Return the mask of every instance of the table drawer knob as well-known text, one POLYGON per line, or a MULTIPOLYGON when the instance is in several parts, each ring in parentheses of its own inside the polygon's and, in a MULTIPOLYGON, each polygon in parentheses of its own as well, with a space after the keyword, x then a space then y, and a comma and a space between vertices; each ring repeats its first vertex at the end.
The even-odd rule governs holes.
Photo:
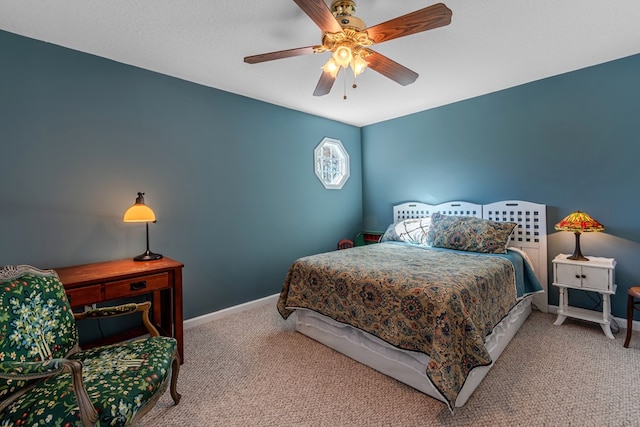
POLYGON ((143 289, 145 289, 147 285, 147 283, 144 279, 143 281, 133 282, 130 285, 130 289, 131 291, 135 291, 143 289))

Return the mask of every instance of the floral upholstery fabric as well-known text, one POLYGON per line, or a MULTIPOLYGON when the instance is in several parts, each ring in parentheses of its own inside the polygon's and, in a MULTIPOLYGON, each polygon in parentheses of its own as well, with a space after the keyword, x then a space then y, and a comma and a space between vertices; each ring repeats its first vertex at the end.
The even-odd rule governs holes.
POLYGON ((505 254, 509 237, 517 224, 510 222, 501 222, 473 217, 461 216, 450 216, 437 213, 431 215, 431 225, 428 232, 427 239, 428 244, 435 247, 474 252, 505 254))
MULTIPOLYGON (((40 271, 40 273, 26 273, 0 284, 0 426, 82 426, 78 403, 74 390, 71 373, 61 371, 68 360, 82 361, 82 379, 92 404, 98 412, 98 426, 125 426, 131 423, 139 412, 143 414, 148 405, 154 403, 167 386, 177 349, 176 339, 168 337, 153 337, 81 351, 77 345, 78 335, 73 314, 61 283, 54 272, 40 271)), ((0 277, 5 277, 7 266, 0 270, 0 277)))
MULTIPOLYGON (((66 300, 64 289, 56 277, 26 274, 18 278, 0 284, 0 362, 41 362, 58 358, 65 358, 77 345, 78 338, 73 314, 66 300)), ((24 388, 33 381, 0 379, 0 401, 24 388)))
POLYGON ((297 308, 308 308, 341 322, 361 329, 397 347, 427 354, 430 360, 424 371, 452 407, 470 371, 475 367, 492 364, 484 339, 517 302, 514 267, 509 260, 497 255, 466 253, 406 244, 388 242, 354 248, 348 251, 337 251, 305 257, 295 261, 288 271, 277 306, 281 315, 286 318, 297 308))
MULTIPOLYGON (((156 393, 163 391, 166 387, 171 367, 172 355, 176 348, 175 339, 167 337, 157 337, 81 351, 69 358, 83 360, 83 381, 94 406, 98 412, 98 426, 128 426, 136 414, 156 393)), ((64 373, 39 383, 0 414, 0 426, 25 426, 74 425, 81 426, 70 374, 64 373)))

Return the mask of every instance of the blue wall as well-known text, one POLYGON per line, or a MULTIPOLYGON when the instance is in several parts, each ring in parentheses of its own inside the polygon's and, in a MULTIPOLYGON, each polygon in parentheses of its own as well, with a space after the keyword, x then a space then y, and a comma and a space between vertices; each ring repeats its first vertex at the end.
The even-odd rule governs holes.
MULTIPOLYGON (((434 204, 458 199, 486 203, 508 199, 527 200, 547 204, 550 261, 557 253, 572 253, 574 245, 573 234, 554 232, 553 225, 569 213, 579 209, 587 212, 605 226, 605 232, 582 234, 582 252, 587 255, 617 258, 616 279, 618 290, 612 301, 614 316, 625 317, 626 287, 640 283, 640 224, 638 220, 640 172, 638 167, 640 127, 638 116, 640 105, 640 55, 630 57, 370 126, 362 128, 364 228, 383 230, 392 220, 392 205, 412 199, 434 204)), ((577 291, 571 302, 592 309, 592 301, 577 291)), ((558 305, 557 290, 550 286, 550 304, 558 305)))
POLYGON ((138 191, 146 192, 146 203, 155 210, 159 222, 150 225, 150 249, 184 263, 184 307, 186 319, 279 292, 290 263, 301 256, 334 249, 339 238, 356 236, 362 221, 362 198, 360 129, 221 91, 0 31, 0 144, 2 156, 2 182, 0 186, 0 264, 28 264, 48 268, 131 257, 145 251, 144 225, 122 223, 123 212, 132 204, 138 191), (351 177, 341 190, 326 190, 313 173, 313 150, 324 136, 340 139, 351 156, 351 177))
MULTIPOLYGON (((136 192, 142 190, 160 220, 150 226, 151 249, 184 262, 185 314, 188 318, 278 292, 289 264, 300 256, 333 249, 339 238, 353 236, 363 227, 382 231, 391 220, 391 205, 409 200, 437 203, 456 199, 484 203, 507 199, 530 200, 548 205, 549 257, 573 251, 573 235, 553 232, 554 223, 575 209, 585 210, 605 225, 606 232, 582 235, 584 254, 616 258, 618 291, 612 302, 614 315, 625 318, 626 287, 640 282, 640 229, 635 218, 640 204, 637 199, 640 122, 636 117, 640 98, 640 55, 604 64, 359 129, 355 127, 279 107, 0 31, 0 144, 4 174, 0 188, 0 264, 28 263, 44 268, 130 257, 144 251, 144 227, 121 222, 123 211, 134 201, 136 192), (351 177, 341 191, 325 190, 312 172, 312 150, 325 135, 342 140, 351 157, 351 177)), ((576 294, 575 301, 589 309, 593 302, 576 294)), ((557 304, 557 291, 551 286, 550 304, 557 304)))

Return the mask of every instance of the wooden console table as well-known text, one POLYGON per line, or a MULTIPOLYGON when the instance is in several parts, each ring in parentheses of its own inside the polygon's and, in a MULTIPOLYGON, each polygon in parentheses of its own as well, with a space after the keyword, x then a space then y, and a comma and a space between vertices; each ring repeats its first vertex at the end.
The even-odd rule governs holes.
MULTIPOLYGON (((152 320, 162 335, 174 337, 177 341, 179 356, 184 363, 183 346, 182 263, 168 258, 163 258, 158 260, 137 262, 130 259, 102 262, 55 269, 66 291, 72 308, 81 308, 86 306, 143 294, 151 294, 153 298, 152 303, 152 320)), ((141 328, 101 340, 100 344, 119 341, 145 334, 147 329, 141 328)))

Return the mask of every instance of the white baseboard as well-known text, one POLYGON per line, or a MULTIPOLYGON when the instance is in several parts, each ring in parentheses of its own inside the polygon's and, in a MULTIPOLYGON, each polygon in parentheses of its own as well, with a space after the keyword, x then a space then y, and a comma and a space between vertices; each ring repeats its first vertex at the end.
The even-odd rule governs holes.
MULTIPOLYGON (((621 329, 626 329, 627 325, 627 320, 628 319, 624 318, 613 317, 613 318, 621 329)), ((635 319, 632 323, 632 330, 636 331, 640 331, 640 321, 635 321, 635 319)), ((549 312, 549 313, 556 314, 557 314, 558 306, 550 305, 548 306, 549 312)))
POLYGON ((208 323, 212 321, 220 319, 229 315, 237 313, 268 304, 273 304, 275 309, 279 294, 276 294, 252 301, 230 307, 221 310, 185 320, 183 327, 186 330, 193 327, 208 323))

